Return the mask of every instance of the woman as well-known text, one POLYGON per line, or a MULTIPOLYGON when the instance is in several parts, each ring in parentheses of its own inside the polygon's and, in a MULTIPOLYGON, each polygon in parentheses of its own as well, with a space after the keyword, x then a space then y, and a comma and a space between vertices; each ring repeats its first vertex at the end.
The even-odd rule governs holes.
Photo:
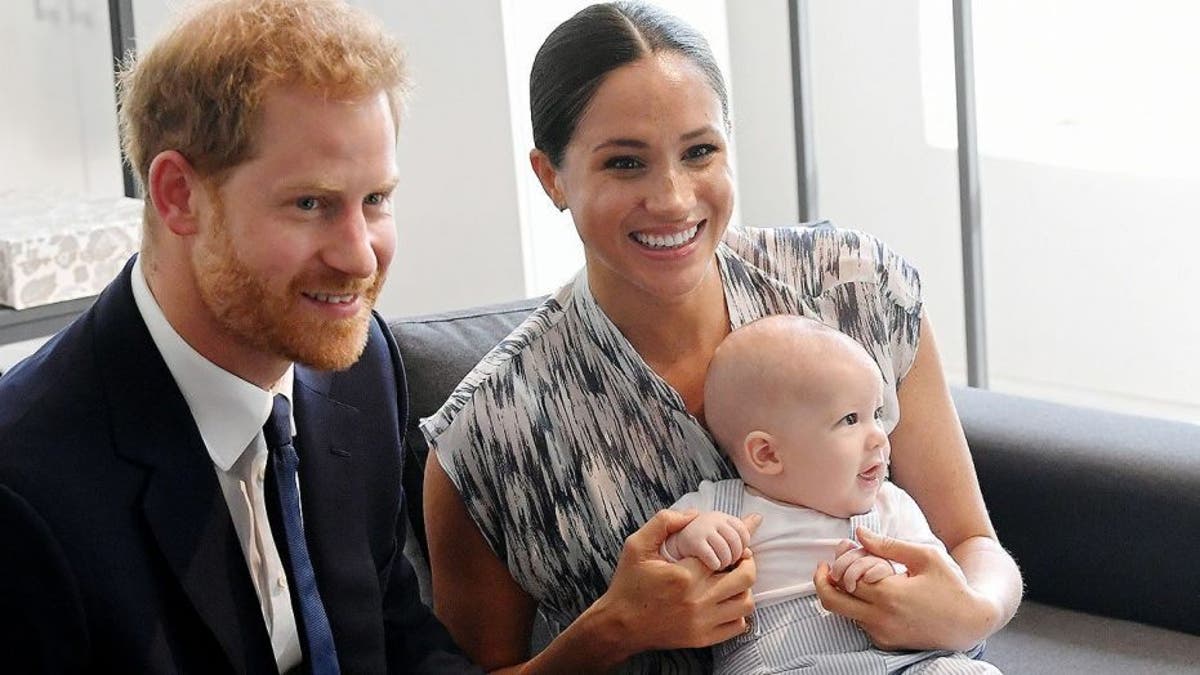
POLYGON ((707 668, 707 651, 678 651, 711 645, 747 630, 754 559, 712 576, 698 563, 671 566, 658 555, 661 542, 695 515, 658 511, 700 483, 734 476, 703 425, 702 384, 713 350, 730 329, 771 313, 810 315, 857 338, 878 362, 889 387, 885 415, 893 449, 893 477, 916 499, 963 572, 932 547, 886 541, 866 542, 876 555, 904 562, 911 573, 845 594, 822 566, 813 578, 824 606, 860 623, 880 648, 965 649, 999 629, 1015 612, 1021 588, 1017 567, 996 541, 944 379, 914 269, 868 235, 827 227, 727 231, 734 193, 727 155, 729 121, 724 83, 706 42, 688 26, 652 7, 620 3, 591 6, 557 27, 538 52, 530 78, 535 147, 530 160, 550 200, 571 212, 585 250, 586 268, 479 364, 440 411, 422 426, 439 461, 428 463, 425 492, 436 611, 461 645, 489 670, 522 665, 532 672, 600 670, 623 664, 631 670, 689 672, 707 668), (538 606, 557 636, 543 652, 526 662, 531 627, 538 606))

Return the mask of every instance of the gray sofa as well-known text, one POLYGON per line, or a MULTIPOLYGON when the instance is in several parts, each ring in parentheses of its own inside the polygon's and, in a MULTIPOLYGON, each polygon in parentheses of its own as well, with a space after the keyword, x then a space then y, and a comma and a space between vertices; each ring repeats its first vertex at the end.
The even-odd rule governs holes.
MULTIPOLYGON (((973 389, 955 389, 954 398, 973 453, 982 489, 1000 538, 1021 565, 1028 593, 1015 619, 988 642, 986 658, 1008 673, 1200 673, 1200 426, 1095 411, 973 389)), ((408 372, 411 412, 406 438, 408 457, 405 480, 415 533, 408 554, 426 575, 420 474, 428 452, 416 420, 434 412, 478 359, 538 304, 537 299, 391 321, 408 372)))

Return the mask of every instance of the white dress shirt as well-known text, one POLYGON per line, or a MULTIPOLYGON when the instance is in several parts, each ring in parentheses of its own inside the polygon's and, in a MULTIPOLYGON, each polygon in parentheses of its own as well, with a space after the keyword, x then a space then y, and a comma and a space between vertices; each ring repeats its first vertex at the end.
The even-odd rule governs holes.
POLYGON ((217 366, 192 348, 169 323, 148 287, 139 258, 132 269, 132 285, 135 302, 154 342, 185 399, 212 461, 257 593, 279 671, 285 672, 302 662, 302 653, 286 575, 267 517, 264 485, 268 452, 261 429, 271 413, 274 394, 282 394, 292 401, 293 369, 289 368, 271 391, 264 390, 217 366))

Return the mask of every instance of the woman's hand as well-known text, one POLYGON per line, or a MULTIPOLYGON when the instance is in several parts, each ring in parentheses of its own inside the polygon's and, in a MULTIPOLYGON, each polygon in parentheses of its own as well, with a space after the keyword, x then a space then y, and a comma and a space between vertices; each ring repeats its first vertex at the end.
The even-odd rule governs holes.
POLYGON ((908 573, 889 576, 873 584, 859 584, 853 593, 840 589, 826 563, 820 563, 814 576, 816 591, 825 608, 855 621, 869 636, 874 644, 883 649, 945 649, 963 651, 972 647, 988 635, 1002 610, 972 588, 963 573, 948 554, 936 546, 907 542, 878 535, 864 528, 858 528, 858 538, 867 553, 906 565, 908 573))
POLYGON ((756 568, 748 550, 739 563, 728 572, 712 573, 699 559, 687 558, 673 564, 661 555, 661 548, 669 535, 682 530, 697 514, 662 510, 626 539, 609 590, 588 610, 604 618, 616 643, 627 649, 630 655, 654 649, 672 649, 709 646, 743 633, 748 625, 746 618, 754 611, 750 590, 755 580, 756 568))

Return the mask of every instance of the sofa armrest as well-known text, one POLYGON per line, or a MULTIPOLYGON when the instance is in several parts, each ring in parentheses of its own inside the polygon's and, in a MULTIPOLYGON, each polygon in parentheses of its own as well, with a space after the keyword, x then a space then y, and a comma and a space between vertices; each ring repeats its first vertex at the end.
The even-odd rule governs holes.
POLYGON ((1029 598, 1054 605, 1200 634, 1200 426, 1088 409, 969 388, 958 388, 952 392, 971 448, 986 503, 1002 543, 1012 552, 1023 572, 1029 598))

